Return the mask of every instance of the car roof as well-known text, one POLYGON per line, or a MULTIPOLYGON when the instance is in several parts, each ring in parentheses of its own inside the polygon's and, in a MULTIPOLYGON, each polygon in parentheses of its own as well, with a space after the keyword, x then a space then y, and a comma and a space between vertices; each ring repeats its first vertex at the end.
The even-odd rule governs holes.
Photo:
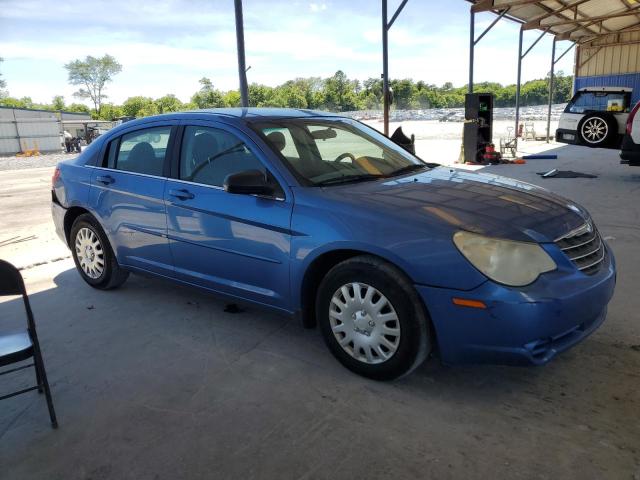
POLYGON ((319 117, 338 117, 339 115, 334 113, 303 109, 281 108, 268 108, 249 107, 245 108, 217 108, 193 110, 181 112, 176 112, 146 117, 139 119, 126 122, 128 125, 132 122, 145 121, 152 121, 174 119, 187 119, 197 117, 201 119, 210 116, 217 119, 238 120, 281 119, 306 118, 319 117))
POLYGON ((129 128, 162 121, 173 120, 205 120, 209 119, 221 121, 232 124, 258 120, 273 120, 307 118, 315 118, 334 119, 343 118, 338 114, 329 112, 304 109, 282 108, 267 108, 250 107, 246 108, 216 108, 174 112, 135 119, 124 122, 99 137, 103 141, 107 141, 129 128))

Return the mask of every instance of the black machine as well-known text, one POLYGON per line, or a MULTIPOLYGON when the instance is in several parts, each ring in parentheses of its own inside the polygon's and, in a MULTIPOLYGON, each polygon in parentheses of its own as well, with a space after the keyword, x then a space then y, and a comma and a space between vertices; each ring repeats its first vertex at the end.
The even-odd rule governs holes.
POLYGON ((493 95, 489 93, 473 93, 465 95, 465 120, 463 137, 464 153, 464 157, 465 163, 472 162, 482 163, 485 159, 484 156, 488 146, 492 145, 489 150, 493 151, 492 143, 493 117, 493 95))

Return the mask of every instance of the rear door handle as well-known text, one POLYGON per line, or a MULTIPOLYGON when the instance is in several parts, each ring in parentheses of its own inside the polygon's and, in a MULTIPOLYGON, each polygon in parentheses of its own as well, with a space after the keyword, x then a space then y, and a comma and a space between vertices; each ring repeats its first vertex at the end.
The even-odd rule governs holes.
POLYGON ((106 185, 113 183, 114 183, 115 179, 112 176, 108 175, 98 175, 95 180, 106 185))
POLYGON ((168 193, 169 193, 169 195, 177 198, 183 200, 189 199, 193 199, 195 196, 194 194, 185 189, 170 189, 168 193))

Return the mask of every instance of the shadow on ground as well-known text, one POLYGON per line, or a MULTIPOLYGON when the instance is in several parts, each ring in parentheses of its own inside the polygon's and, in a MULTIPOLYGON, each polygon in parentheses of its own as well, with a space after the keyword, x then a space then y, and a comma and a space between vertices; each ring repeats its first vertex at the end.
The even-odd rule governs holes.
MULTIPOLYGON (((496 473, 511 477, 534 469, 545 475, 560 472, 594 478, 605 472, 632 472, 637 454, 638 425, 628 420, 637 414, 640 352, 593 337, 545 368, 473 367, 443 367, 434 358, 409 377, 388 384, 361 379, 342 368, 327 352, 317 331, 308 331, 291 319, 251 309, 239 314, 224 313, 224 304, 209 295, 158 280, 133 275, 121 290, 100 292, 85 286, 69 261, 62 261, 52 287, 31 296, 61 426, 57 432, 49 428, 44 400, 35 393, 4 402, 0 415, 0 462, 12 478, 209 478, 213 471, 220 478, 329 478, 365 475, 372 478, 422 476, 429 472, 440 478, 473 472, 496 473)), ((17 318, 23 307, 18 300, 0 304, 3 317, 17 318)), ((18 387, 33 379, 17 373, 3 387, 18 387)))

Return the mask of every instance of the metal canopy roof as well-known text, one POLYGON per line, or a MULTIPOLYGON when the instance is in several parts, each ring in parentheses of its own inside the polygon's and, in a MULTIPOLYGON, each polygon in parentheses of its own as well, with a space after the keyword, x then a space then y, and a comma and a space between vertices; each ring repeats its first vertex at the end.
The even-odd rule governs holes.
POLYGON ((523 30, 540 29, 556 36, 557 40, 570 40, 579 44, 583 44, 604 36, 629 31, 640 30, 640 0, 469 0, 474 4, 472 8, 474 12, 492 12, 500 14, 506 11, 506 16, 522 24, 523 30))

